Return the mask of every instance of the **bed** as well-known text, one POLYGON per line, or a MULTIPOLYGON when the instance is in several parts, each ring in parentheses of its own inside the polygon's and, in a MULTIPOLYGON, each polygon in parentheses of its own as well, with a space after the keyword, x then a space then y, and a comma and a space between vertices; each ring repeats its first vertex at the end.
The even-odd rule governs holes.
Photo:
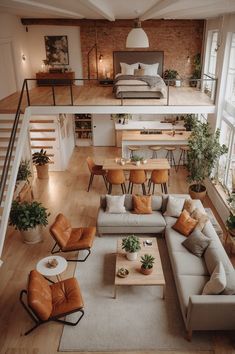
POLYGON ((162 78, 163 72, 164 53, 161 51, 113 51, 114 86, 113 91, 116 98, 165 98, 167 94, 166 86, 162 78))

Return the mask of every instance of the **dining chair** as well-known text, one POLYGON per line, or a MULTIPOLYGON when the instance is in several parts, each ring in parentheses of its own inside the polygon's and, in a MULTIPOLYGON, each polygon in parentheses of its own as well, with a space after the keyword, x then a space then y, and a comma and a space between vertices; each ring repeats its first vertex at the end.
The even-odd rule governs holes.
POLYGON ((107 189, 107 183, 106 174, 107 174, 105 170, 103 170, 103 167, 104 166, 95 164, 94 160, 90 157, 88 156, 86 160, 87 162, 88 167, 90 171, 90 177, 87 191, 89 192, 90 188, 91 187, 93 182, 94 176, 101 176, 103 177, 106 189, 107 189))
POLYGON ((161 184, 161 191, 166 194, 168 193, 167 188, 167 184, 169 176, 168 174, 168 170, 153 170, 149 181, 149 186, 148 193, 150 193, 151 187, 152 186, 153 186, 152 193, 154 194, 155 189, 155 185, 161 184))
POLYGON ((134 184, 141 185, 142 187, 143 194, 146 195, 146 190, 145 185, 146 179, 147 181, 146 172, 143 170, 132 170, 130 171, 129 180, 128 193, 131 193, 132 195, 133 190, 133 186, 134 184))
POLYGON ((112 192, 112 186, 115 185, 120 185, 122 189, 123 194, 127 193, 126 192, 125 179, 124 171, 122 170, 108 170, 107 173, 108 190, 108 194, 111 194, 112 192))

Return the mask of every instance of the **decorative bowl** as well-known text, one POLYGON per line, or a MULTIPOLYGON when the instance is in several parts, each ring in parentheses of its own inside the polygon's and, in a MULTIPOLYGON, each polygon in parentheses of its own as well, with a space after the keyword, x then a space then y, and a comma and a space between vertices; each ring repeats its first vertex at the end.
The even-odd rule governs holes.
POLYGON ((128 269, 124 268, 119 268, 117 272, 117 276, 123 278, 127 277, 129 273, 128 269))
POLYGON ((49 259, 47 263, 47 267, 50 268, 56 268, 57 264, 58 266, 58 262, 54 257, 53 259, 49 259))

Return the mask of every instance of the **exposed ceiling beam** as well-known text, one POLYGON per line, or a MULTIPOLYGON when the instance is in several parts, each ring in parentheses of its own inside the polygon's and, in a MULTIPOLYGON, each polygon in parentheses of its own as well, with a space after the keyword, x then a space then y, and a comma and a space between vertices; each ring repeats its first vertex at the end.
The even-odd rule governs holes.
POLYGON ((69 11, 65 9, 56 7, 49 5, 43 4, 39 2, 35 1, 25 0, 12 0, 12 2, 20 3, 22 4, 31 6, 36 8, 41 9, 52 11, 56 13, 59 13, 64 15, 69 16, 80 18, 84 18, 84 16, 79 13, 71 11, 69 11))
POLYGON ((111 10, 107 7, 105 3, 99 0, 80 0, 81 3, 95 12, 102 16, 106 19, 110 21, 115 21, 115 17, 111 10))
POLYGON ((160 0, 154 5, 141 15, 139 16, 140 20, 147 20, 153 18, 158 12, 168 8, 169 7, 173 5, 179 1, 177 0, 160 0))

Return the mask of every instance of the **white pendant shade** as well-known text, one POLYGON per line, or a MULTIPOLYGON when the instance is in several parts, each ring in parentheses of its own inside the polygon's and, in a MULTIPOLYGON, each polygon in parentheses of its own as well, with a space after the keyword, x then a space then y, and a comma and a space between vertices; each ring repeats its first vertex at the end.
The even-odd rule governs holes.
POLYGON ((149 46, 149 41, 147 36, 144 30, 140 27, 136 28, 133 28, 129 33, 127 37, 126 44, 126 48, 148 48, 149 46))

